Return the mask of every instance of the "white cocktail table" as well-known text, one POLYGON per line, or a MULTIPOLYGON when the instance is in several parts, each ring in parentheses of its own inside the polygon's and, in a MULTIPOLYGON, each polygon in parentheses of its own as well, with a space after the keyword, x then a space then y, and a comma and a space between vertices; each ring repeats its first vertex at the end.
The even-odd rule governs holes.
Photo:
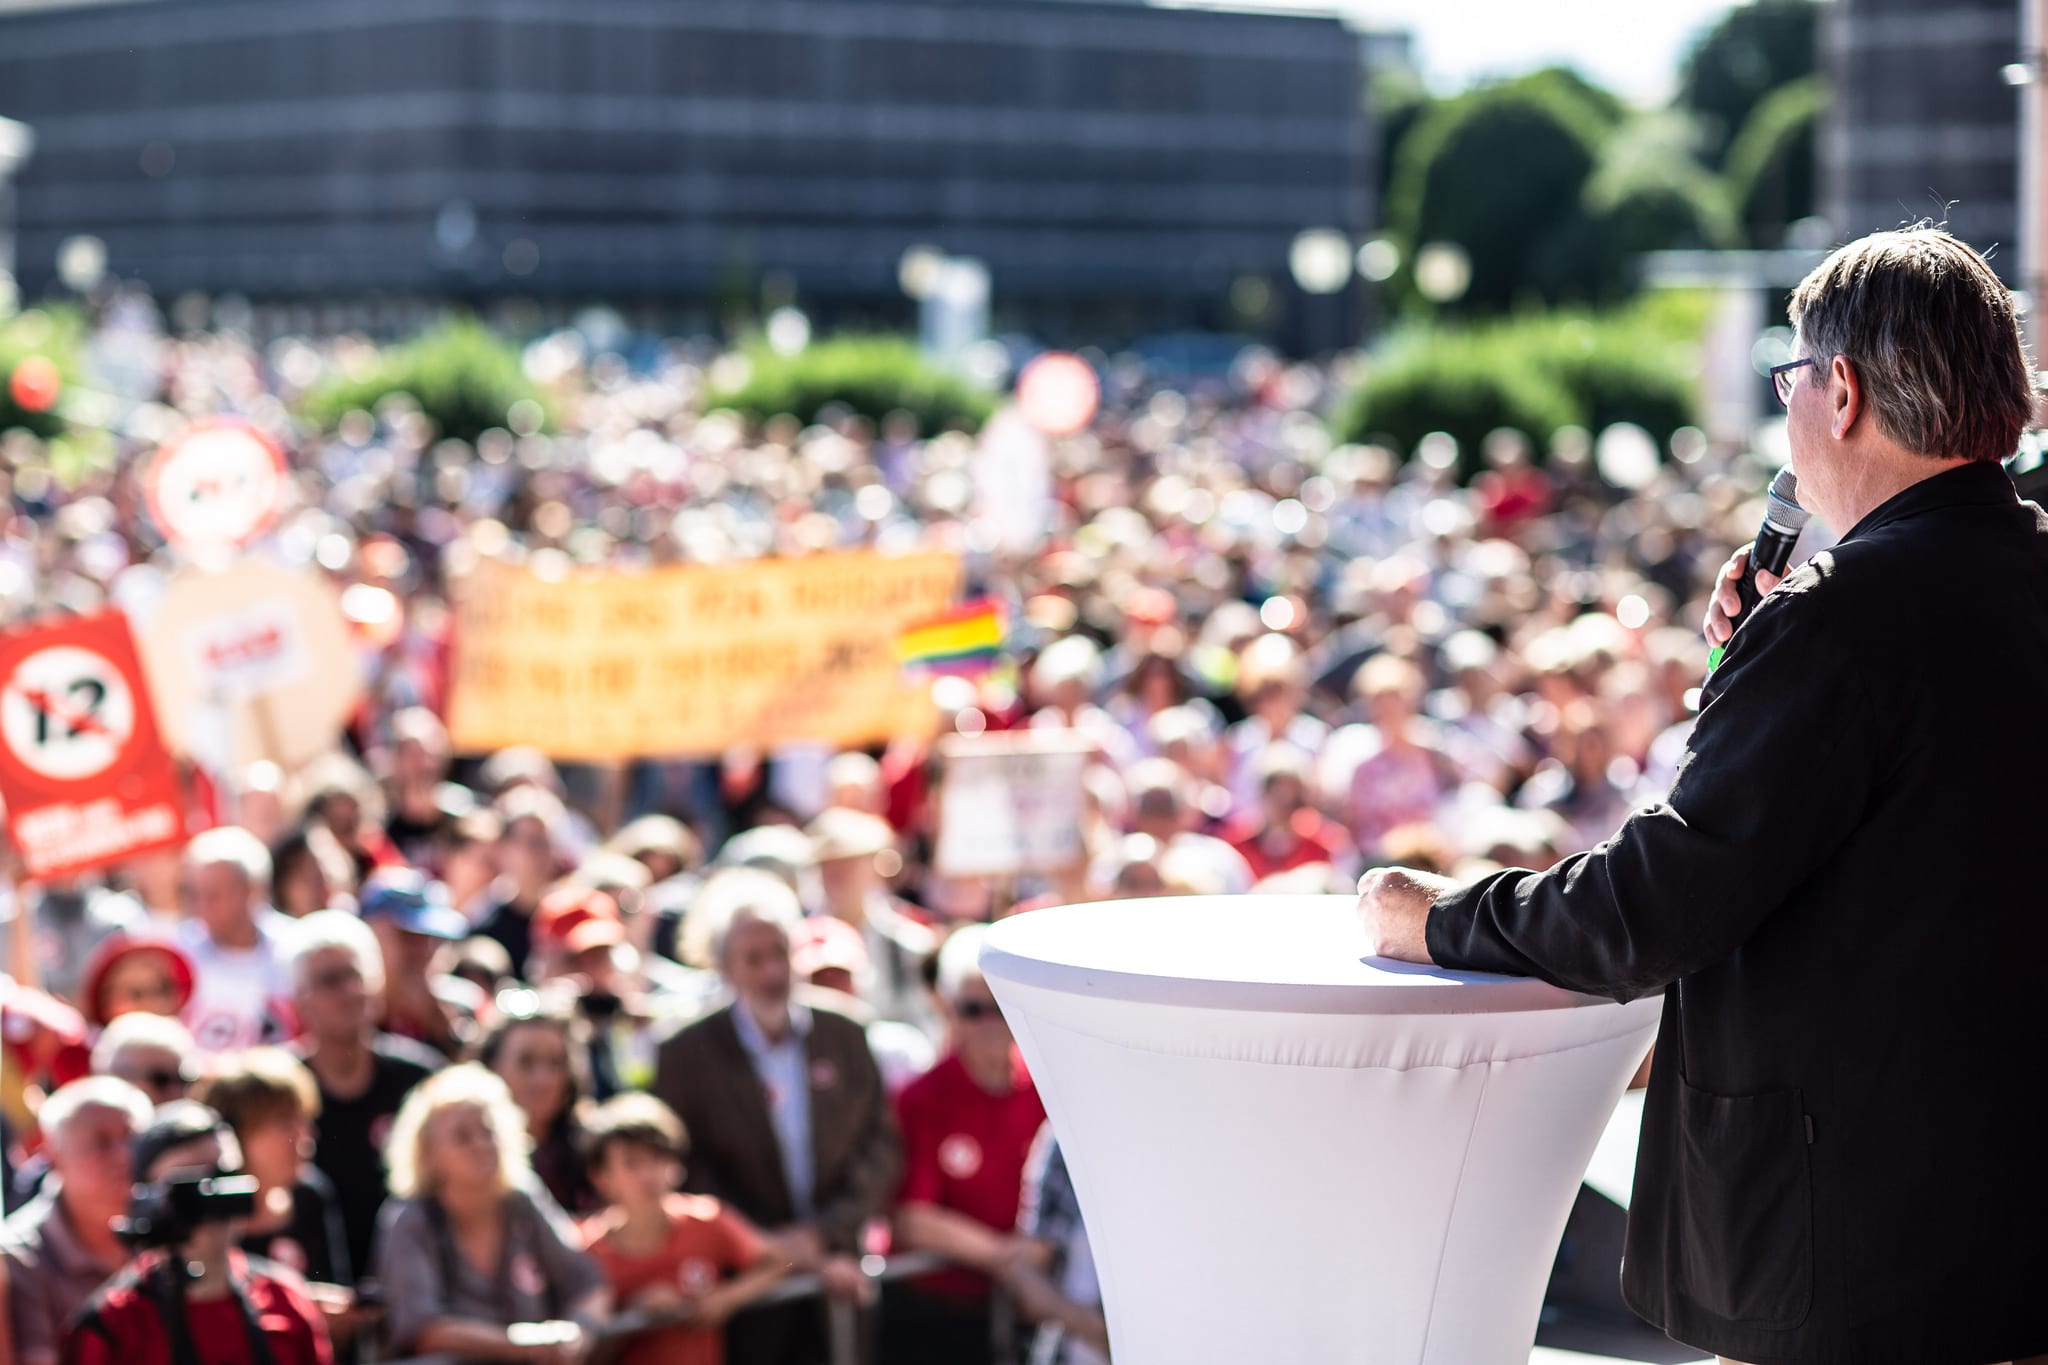
POLYGON ((1582 1174, 1619 1095, 1653 1040, 1660 1008, 1654 996, 1621 1005, 1530 981, 1364 959, 1353 897, 1246 896, 1154 899, 1043 909, 995 925, 981 965, 1031 1068, 1074 1179, 1100 1275, 1117 1365, 1523 1365, 1530 1357, 1544 1286, 1582 1174))

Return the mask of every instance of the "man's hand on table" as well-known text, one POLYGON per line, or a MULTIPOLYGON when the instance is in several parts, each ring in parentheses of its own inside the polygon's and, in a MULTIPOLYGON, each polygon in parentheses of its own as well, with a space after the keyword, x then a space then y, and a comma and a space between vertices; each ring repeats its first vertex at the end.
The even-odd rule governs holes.
POLYGON ((1426 923, 1429 910, 1442 893, 1459 885, 1451 879, 1407 868, 1386 867, 1369 870, 1360 880, 1358 912, 1365 932, 1368 955, 1432 966, 1426 943, 1426 923))

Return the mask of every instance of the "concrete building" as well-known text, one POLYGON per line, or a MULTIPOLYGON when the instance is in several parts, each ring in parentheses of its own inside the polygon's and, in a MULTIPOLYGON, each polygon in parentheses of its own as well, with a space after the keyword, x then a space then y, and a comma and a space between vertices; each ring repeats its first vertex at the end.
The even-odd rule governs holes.
POLYGON ((720 300, 789 293, 823 321, 907 321, 897 263, 914 243, 987 262, 997 326, 1059 335, 1230 326, 1232 285, 1258 275, 1286 302, 1288 247, 1301 229, 1329 226, 1360 234, 1373 222, 1358 42, 1335 19, 1046 0, 116 0, 61 3, 0 0, 0 112, 34 127, 38 154, 19 178, 18 275, 27 298, 52 288, 60 243, 77 233, 105 240, 110 273, 164 296, 235 291, 256 300, 538 299, 551 309, 604 301, 682 321, 715 317, 720 300))
POLYGON ((2001 76, 2004 68, 2023 59, 2019 0, 1834 0, 1823 7, 1822 60, 1832 88, 1832 103, 1819 135, 1822 212, 1842 239, 1926 218, 1946 219, 1955 233, 1981 249, 1997 248, 1991 259, 2012 283, 2018 282, 2019 91, 2001 76))

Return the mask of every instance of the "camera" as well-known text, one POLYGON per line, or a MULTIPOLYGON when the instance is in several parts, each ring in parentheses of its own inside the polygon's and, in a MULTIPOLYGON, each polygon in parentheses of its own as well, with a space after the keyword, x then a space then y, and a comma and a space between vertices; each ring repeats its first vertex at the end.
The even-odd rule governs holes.
POLYGON ((243 1175, 183 1176, 134 1187, 127 1217, 115 1221, 115 1230, 124 1240, 140 1248, 169 1248, 185 1243, 198 1228, 253 1216, 258 1182, 255 1177, 243 1175))

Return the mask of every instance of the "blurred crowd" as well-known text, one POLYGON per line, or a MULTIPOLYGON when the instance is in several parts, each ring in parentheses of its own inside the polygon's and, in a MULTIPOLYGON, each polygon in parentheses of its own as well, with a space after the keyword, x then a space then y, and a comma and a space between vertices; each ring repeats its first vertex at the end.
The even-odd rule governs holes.
POLYGON ((1411 456, 1331 442, 1319 417, 1355 362, 1313 368, 1251 351, 1228 373, 1192 379, 1102 355, 1103 408, 1088 433, 1056 443, 1041 534, 1020 543, 984 503, 976 439, 838 411, 751 427, 701 400, 742 359, 699 344, 650 347, 631 362, 559 333, 528 349, 527 368, 555 392, 553 419, 526 403, 473 443, 445 440, 403 399, 316 434, 293 425, 293 398, 325 373, 363 367, 369 343, 213 333, 155 342, 106 464, 58 476, 32 436, 0 440, 0 601, 13 619, 115 603, 145 614, 171 564, 137 487, 139 457, 191 416, 235 413, 275 432, 292 455, 294 504, 258 553, 327 576, 343 589, 368 698, 331 755, 307 766, 193 774, 197 836, 185 850, 17 895, 5 1008, 8 1324, 24 1365, 126 1350, 119 1332, 70 1325, 132 1249, 110 1230, 140 1181, 243 1170, 260 1186, 234 1237, 309 1322, 303 1352, 580 1361, 630 1311, 658 1325, 626 1342, 639 1360, 850 1360, 830 1324, 852 1320, 872 1361, 1101 1361, 1108 1350, 1084 1228, 1043 1110, 974 959, 984 922, 1041 905, 1150 895, 1342 891, 1379 862, 1471 875, 1500 864, 1542 868, 1601 840, 1668 787, 1708 662, 1697 628, 1715 569, 1754 526, 1765 466, 1686 431, 1648 461, 1626 458, 1647 437, 1566 431, 1544 453, 1503 432, 1475 452, 1430 438, 1411 456), (448 739, 452 593, 480 558, 555 565, 721 562, 853 547, 955 550, 1009 622, 1003 660, 984 676, 931 682, 941 734, 1055 728, 1087 741, 1083 858, 1053 874, 946 878, 931 866, 943 766, 929 734, 901 735, 861 752, 806 745, 578 766, 533 747, 458 755, 448 739), (949 1265, 877 1288, 872 1257, 917 1251, 949 1265))

